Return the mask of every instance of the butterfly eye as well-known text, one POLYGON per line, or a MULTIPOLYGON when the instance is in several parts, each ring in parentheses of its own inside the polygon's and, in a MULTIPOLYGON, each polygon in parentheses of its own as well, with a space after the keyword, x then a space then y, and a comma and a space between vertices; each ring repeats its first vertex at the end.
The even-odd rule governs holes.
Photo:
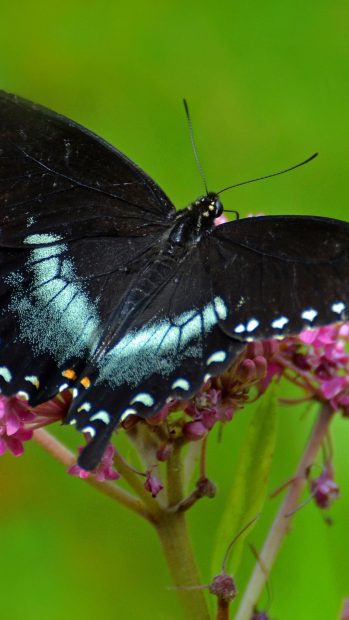
POLYGON ((218 216, 222 215, 223 211, 224 210, 223 205, 219 199, 217 199, 216 201, 215 199, 214 205, 215 213, 215 217, 220 217, 218 216))

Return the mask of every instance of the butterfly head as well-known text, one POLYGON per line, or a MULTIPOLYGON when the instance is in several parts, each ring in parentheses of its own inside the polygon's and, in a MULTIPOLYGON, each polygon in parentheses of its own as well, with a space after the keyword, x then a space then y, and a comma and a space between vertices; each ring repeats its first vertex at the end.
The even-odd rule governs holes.
POLYGON ((219 198, 217 194, 211 192, 206 195, 200 197, 191 205, 191 209, 201 215, 202 221, 206 221, 211 224, 213 220, 222 215, 223 211, 223 205, 219 198))

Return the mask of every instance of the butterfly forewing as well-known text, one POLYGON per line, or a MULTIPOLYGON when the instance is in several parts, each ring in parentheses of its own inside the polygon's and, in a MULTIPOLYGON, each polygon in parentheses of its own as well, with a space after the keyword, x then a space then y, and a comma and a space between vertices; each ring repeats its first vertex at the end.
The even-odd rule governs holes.
POLYGON ((14 96, 0 93, 0 163, 1 243, 21 243, 27 235, 42 233, 59 235, 66 239, 89 235, 144 235, 150 226, 163 225, 175 210, 166 195, 144 172, 122 154, 92 133, 62 116, 14 96))

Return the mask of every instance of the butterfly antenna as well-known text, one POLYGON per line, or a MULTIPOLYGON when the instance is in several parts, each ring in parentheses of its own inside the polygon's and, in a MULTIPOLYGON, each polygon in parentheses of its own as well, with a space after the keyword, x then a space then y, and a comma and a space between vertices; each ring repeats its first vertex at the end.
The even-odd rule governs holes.
POLYGON ((315 153, 305 160, 299 163, 281 171, 263 176, 255 178, 229 186, 217 192, 218 195, 232 188, 244 185, 273 177, 286 173, 304 165, 308 163, 318 156, 318 153, 315 153))
POLYGON ((194 136, 191 118, 189 110, 188 103, 184 97, 183 102, 187 119, 188 126, 190 137, 191 143, 195 158, 197 166, 203 182, 205 189, 207 196, 208 194, 208 188, 205 174, 200 161, 199 158, 195 141, 194 136))

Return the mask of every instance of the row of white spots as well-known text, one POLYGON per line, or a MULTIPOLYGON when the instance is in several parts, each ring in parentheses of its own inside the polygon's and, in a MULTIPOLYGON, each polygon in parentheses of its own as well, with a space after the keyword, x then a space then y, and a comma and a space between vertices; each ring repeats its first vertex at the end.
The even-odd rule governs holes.
MULTIPOLYGON (((246 325, 242 323, 238 324, 234 329, 234 332, 238 334, 246 332, 250 333, 256 329, 259 325, 259 320, 253 318, 248 321, 246 325)), ((318 314, 318 311, 313 308, 306 308, 301 314, 301 318, 312 323, 318 314)), ((271 321, 271 326, 275 329, 283 329, 290 320, 285 316, 281 316, 271 321)), ((342 302, 336 302, 331 305, 331 310, 337 314, 341 315, 346 308, 346 305, 342 302)))
MULTIPOLYGON (((147 407, 151 407, 155 402, 154 398, 149 393, 141 392, 132 398, 130 405, 140 403, 147 407)), ((222 350, 218 350, 207 359, 207 365, 214 363, 224 362, 227 356, 226 352, 222 350)), ((184 391, 189 391, 190 387, 189 381, 182 377, 177 379, 172 383, 171 387, 172 391, 178 388, 184 391)), ((90 418, 91 421, 99 420, 106 424, 110 424, 110 415, 105 411, 99 411, 90 418)), ((137 414, 137 410, 132 407, 127 407, 120 417, 121 422, 129 416, 137 414)), ((94 438, 96 432, 94 428, 90 426, 85 426, 82 431, 88 433, 94 438)), ((77 411, 90 411, 91 407, 90 403, 85 402, 77 411)), ((204 378, 204 382, 207 382, 211 375, 207 374, 204 378)), ((73 419, 69 424, 75 424, 77 420, 73 419)))
POLYGON ((251 319, 250 319, 246 325, 245 325, 241 323, 235 327, 234 332, 240 334, 238 333, 242 333, 246 331, 249 333, 253 332, 259 325, 259 321, 257 319, 253 318, 251 319))
MULTIPOLYGON (((130 405, 137 403, 140 403, 147 407, 151 407, 155 402, 154 398, 150 394, 145 392, 141 392, 134 397, 130 402, 130 405)), ((104 410, 100 410, 90 417, 90 421, 101 421, 106 425, 110 424, 111 420, 111 416, 108 412, 104 410)), ((129 407, 123 412, 120 418, 121 422, 130 415, 134 415, 138 413, 135 408, 129 407)), ((97 431, 91 426, 87 426, 82 429, 82 432, 87 433, 94 437, 97 431)), ((91 407, 90 403, 85 402, 81 407, 79 407, 78 411, 90 411, 91 407)), ((70 424, 76 423, 76 419, 71 420, 70 424)))
MULTIPOLYGON (((8 383, 10 383, 13 377, 11 371, 5 365, 0 368, 0 376, 8 383)), ((32 383, 38 390, 39 386, 39 380, 37 376, 33 375, 34 376, 25 376, 25 380, 32 383)), ((19 390, 16 394, 17 398, 27 401, 29 401, 30 395, 24 390, 19 390)))

